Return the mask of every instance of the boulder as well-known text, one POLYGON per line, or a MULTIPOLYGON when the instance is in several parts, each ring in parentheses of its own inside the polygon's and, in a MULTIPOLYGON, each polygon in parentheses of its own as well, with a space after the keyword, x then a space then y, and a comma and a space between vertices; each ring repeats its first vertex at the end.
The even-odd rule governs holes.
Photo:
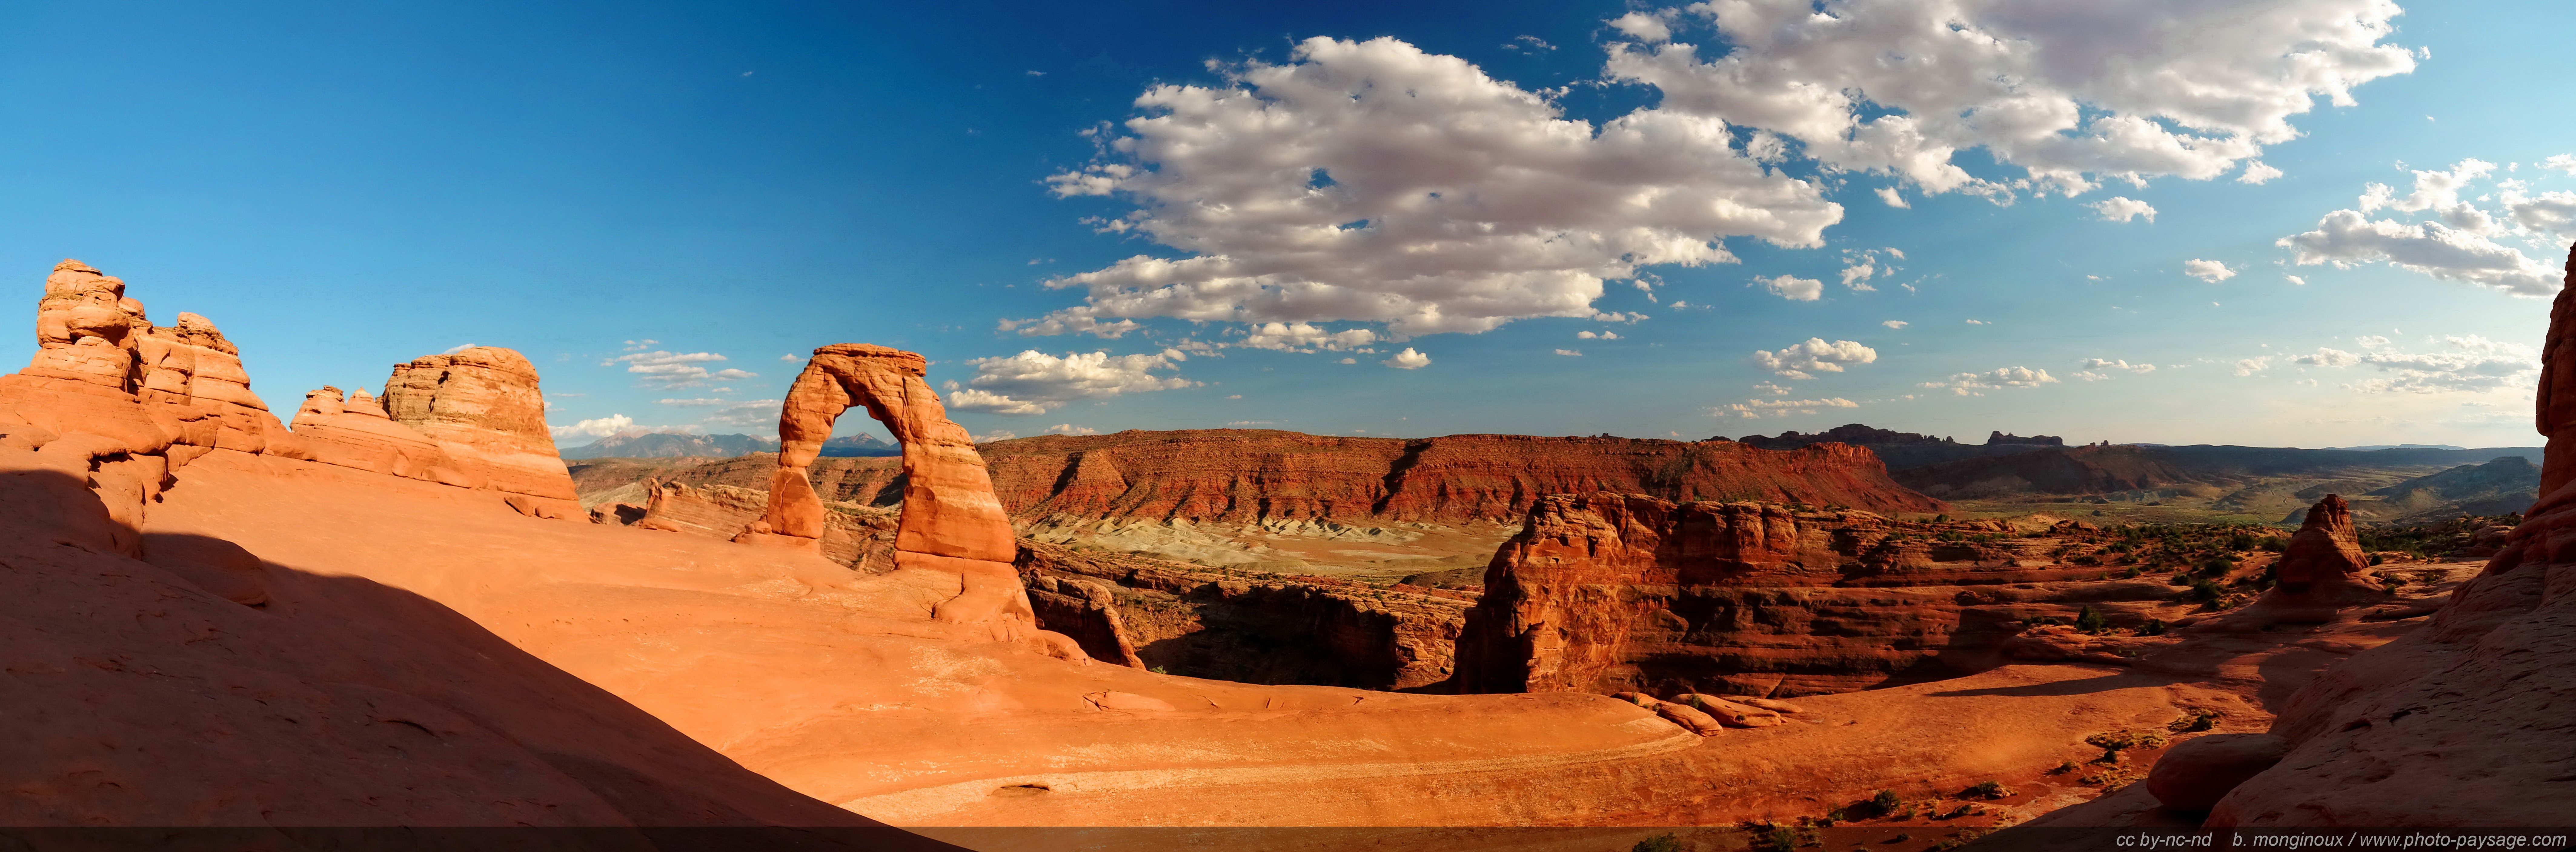
POLYGON ((1670 702, 1659 702, 1651 708, 1656 714, 1701 736, 1717 736, 1725 727, 1720 720, 1692 707, 1670 702))
POLYGON ((1723 726, 1741 728, 1767 727, 1786 723, 1776 711, 1750 706, 1713 695, 1692 693, 1676 696, 1675 701, 1708 714, 1723 726))
POLYGON ((2207 811, 2238 785, 2279 763, 2290 750, 2291 742, 2273 734, 2213 734, 2185 740, 2172 747, 2153 765, 2146 783, 2151 794, 2168 808, 2184 811, 2207 811))

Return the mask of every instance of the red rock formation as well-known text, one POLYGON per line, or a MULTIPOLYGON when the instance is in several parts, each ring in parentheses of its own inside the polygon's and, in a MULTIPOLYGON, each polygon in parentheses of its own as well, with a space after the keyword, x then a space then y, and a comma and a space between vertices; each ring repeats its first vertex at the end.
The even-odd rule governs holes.
POLYGON ((896 568, 934 571, 959 577, 960 592, 934 609, 934 618, 948 623, 992 624, 1001 636, 1038 642, 1069 659, 1085 659, 1078 645, 1063 635, 1037 630, 1034 614, 1013 563, 1017 550, 1009 520, 995 496, 984 465, 966 431, 948 419, 937 396, 922 379, 926 365, 921 355, 868 344, 839 344, 818 348, 787 394, 778 426, 782 447, 771 483, 767 517, 738 540, 757 542, 772 536, 818 544, 825 530, 825 508, 812 487, 809 471, 838 416, 852 406, 864 406, 902 445, 903 508, 895 535, 894 559, 896 568))
POLYGON ((536 369, 521 353, 505 348, 477 346, 446 354, 423 357, 394 367, 381 402, 389 418, 437 442, 458 471, 489 489, 561 500, 575 499, 573 485, 543 419, 545 407, 536 369))
POLYGON ((2030 617, 2069 618, 2087 602, 2137 624, 2172 595, 2160 579, 2090 581, 2101 569, 2058 565, 2046 555, 2059 538, 2018 538, 1992 543, 1944 542, 1936 536, 2001 530, 1990 522, 1905 525, 1862 512, 1813 512, 1757 503, 1672 502, 1644 496, 1595 493, 1539 497, 1521 533, 1498 551, 1486 573, 1485 590, 1458 645, 1458 689, 1469 692, 1582 691, 1716 692, 1757 695, 1841 692, 1880 684, 1961 675, 2003 664, 2003 648, 2030 617))
POLYGON ((2320 586, 2357 585, 2356 576, 2368 569, 2368 562, 2360 548, 2357 533, 2348 503, 2338 495, 2328 494, 2309 510, 2299 531, 2291 538, 2283 555, 2275 564, 2275 575, 2280 591, 2295 594, 2310 592, 2320 586))
POLYGON ((2353 656, 2290 697, 2270 731, 2294 744, 2282 762, 2235 787, 2212 809, 2209 825, 2487 826, 2560 825, 2576 810, 2576 784, 2570 784, 2566 705, 2576 687, 2576 562, 2576 405, 2576 276, 2576 253, 2571 253, 2568 280, 2553 308, 2536 408, 2538 430, 2549 438, 2540 497, 2482 573, 2457 590, 2429 624, 2394 642, 2353 656))
POLYGON ((425 357, 394 367, 381 400, 360 387, 345 397, 332 386, 310 392, 294 420, 294 433, 308 440, 314 460, 379 473, 501 493, 509 505, 527 515, 561 519, 583 518, 570 475, 554 450, 543 420, 542 394, 535 369, 516 351, 494 347, 471 347, 455 353, 425 357))

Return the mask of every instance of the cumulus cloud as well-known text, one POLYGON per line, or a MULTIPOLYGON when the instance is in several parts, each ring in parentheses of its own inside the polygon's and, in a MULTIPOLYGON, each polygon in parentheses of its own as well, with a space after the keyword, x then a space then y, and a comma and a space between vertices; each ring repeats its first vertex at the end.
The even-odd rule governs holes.
POLYGON ((1591 340, 1595 339, 1606 340, 1617 340, 1622 338, 1614 332, 1595 332, 1586 330, 1580 331, 1576 334, 1577 339, 1591 340))
POLYGON ((1168 348, 1158 353, 1112 356, 1104 352, 1073 352, 1059 357, 1028 349, 1014 356, 971 359, 964 362, 977 368, 977 375, 948 398, 952 408, 1014 416, 1042 414, 1079 399, 1104 399, 1124 394, 1194 387, 1201 383, 1185 379, 1153 375, 1156 370, 1176 370, 1187 354, 1168 348))
MULTIPOLYGON (((1881 261, 1881 250, 1845 250, 1844 255, 1846 264, 1840 274, 1843 285, 1852 290, 1862 292, 1874 292, 1875 288, 1867 283, 1873 276, 1882 277, 1894 274, 1897 270, 1896 266, 1881 261)), ((1902 251, 1890 248, 1883 251, 1899 260, 1903 259, 1902 251)))
POLYGON ((2215 283, 2237 276, 2237 272, 2227 267, 2223 262, 2195 258, 2184 262, 2184 272, 2187 276, 2198 278, 2208 283, 2215 283))
POLYGON ((1820 299, 1823 285, 1820 280, 1799 278, 1792 276, 1783 275, 1774 277, 1755 277, 1749 286, 1759 286, 1783 298, 1795 301, 1816 301, 1820 299))
POLYGON ((2078 362, 2079 371, 2073 376, 2085 381, 2101 381, 2111 378, 2112 371, 2122 371, 2140 374, 2151 373, 2157 368, 2150 363, 2133 364, 2122 359, 2087 358, 2078 362))
POLYGON ((1017 438, 1016 433, 1006 430, 996 430, 992 432, 977 434, 970 434, 970 440, 979 444, 1017 438))
POLYGON ((2006 388, 2032 388, 2060 381, 2043 369, 2033 370, 2025 367, 2015 366, 2000 368, 1982 373, 1962 373, 1954 374, 1941 381, 1921 383, 1920 387, 1951 390, 1956 395, 1975 395, 1982 390, 2006 388))
POLYGON ((1910 209, 1910 204, 1903 196, 1900 191, 1892 187, 1879 187, 1874 192, 1883 203, 1890 207, 1901 209, 1910 209))
POLYGON ((2142 217, 2152 224, 2157 214, 2156 209, 2145 202, 2121 196, 2116 196, 2099 202, 2095 202, 2085 205, 2095 210, 2102 220, 2125 223, 2137 217, 2142 217))
POLYGON ((626 373, 642 375, 641 383, 671 389, 700 386, 711 380, 728 380, 757 377, 756 373, 730 368, 711 371, 700 364, 726 361, 726 357, 712 352, 678 353, 657 350, 624 355, 603 361, 600 366, 613 366, 619 363, 626 363, 626 373))
POLYGON ((1292 323, 1271 322, 1250 327, 1245 332, 1244 339, 1234 345, 1251 348, 1309 352, 1320 350, 1344 350, 1367 345, 1380 339, 1374 331, 1367 329, 1352 329, 1335 332, 1304 322, 1292 323))
POLYGON ((2541 163, 2542 168, 2559 170, 2576 176, 2576 155, 2562 153, 2550 156, 2541 163))
POLYGON ((1581 357, 1582 353, 1578 350, 1558 348, 1554 350, 1554 353, 1560 356, 1577 357, 1581 357))
POLYGON ((2236 180, 2241 183, 2260 185, 2285 174, 2279 169, 2268 165, 2260 161, 2253 161, 2248 163, 2244 170, 2236 180))
POLYGON ((1661 14, 1633 11, 1608 22, 1610 26, 1639 41, 1651 44, 1670 40, 1672 33, 1665 19, 1669 12, 1661 14))
POLYGON ((1386 323, 1396 335, 1481 331, 1530 316, 1589 316, 1606 280, 1632 278, 1638 265, 1734 263, 1722 239, 1747 236, 1790 247, 1817 247, 1842 208, 1823 199, 1820 186, 1769 168, 1737 147, 1723 120, 1643 108, 1599 125, 1567 119, 1549 99, 1493 78, 1471 63, 1390 38, 1354 42, 1320 37, 1298 43, 1286 64, 1251 62, 1230 69, 1222 85, 1157 85, 1134 101, 1142 113, 1105 145, 1103 160, 1047 179, 1058 196, 1116 196, 1138 205, 1127 215, 1094 221, 1101 231, 1139 234, 1189 255, 1178 259, 1138 255, 1097 270, 1049 280, 1047 287, 1082 289, 1085 303, 1012 326, 1031 333, 1077 332, 1106 319, 1159 317, 1252 323, 1342 320, 1386 323))
POLYGON ((604 438, 635 426, 635 421, 623 414, 613 414, 607 417, 583 420, 568 426, 548 426, 552 437, 559 442, 569 438, 604 438))
POLYGON ((1906 321, 1896 320, 1887 320, 1880 324, 1891 329, 1902 329, 1911 324, 1906 321))
POLYGON ((1769 382, 1763 382, 1753 385, 1754 390, 1774 395, 1786 395, 1793 389, 1789 387, 1769 382))
POLYGON ((1959 0, 1743 0, 1687 6, 1687 19, 1712 27, 1724 53, 1683 42, 1625 42, 1612 45, 1607 76, 1657 87, 1664 111, 1713 117, 1795 139, 1810 156, 1835 169, 1893 174, 1929 193, 1960 191, 1999 195, 2025 188, 2078 193, 2108 176, 2140 183, 2153 176, 2211 179, 2299 134, 2288 119, 2312 108, 2315 97, 2350 106, 2352 88, 2375 78, 2411 71, 2416 58, 2407 48, 2381 43, 2400 8, 2387 0, 2292 0, 2254 5, 2142 3, 2049 4, 1959 0), (1973 147, 2024 174, 2013 180, 1974 177, 1955 162, 1957 153, 1973 147))
POLYGON ((1823 409, 1834 408, 1857 408, 1858 404, 1847 399, 1838 398, 1795 400, 1766 400, 1758 399, 1711 409, 1709 413, 1722 416, 1730 414, 1746 419, 1757 419, 1767 414, 1774 416, 1786 416, 1792 414, 1812 415, 1823 409))
POLYGON ((2241 359, 2233 363, 2233 374, 2240 377, 2247 376, 2269 369, 2272 356, 2263 356, 2255 358, 2241 359))
POLYGON ((1099 434, 1095 428, 1066 424, 1058 424, 1041 430, 1047 434, 1065 435, 1069 436, 1092 435, 1099 434))
MULTIPOLYGON (((1428 355, 1417 351, 1411 347, 1407 348, 1381 363, 1387 366, 1399 369, 1416 369, 1428 366, 1432 360, 1428 355)), ((1345 363, 1351 363, 1347 358, 1345 363)))
MULTIPOLYGON (((2341 368, 2367 366, 2383 374, 2344 386, 2363 393, 2393 393, 2483 392, 2509 388, 2526 388, 2535 381, 2541 363, 2536 349, 2527 345, 2494 341, 2478 335, 2444 336, 2433 351, 2409 353, 2390 348, 2378 348, 2359 354, 2320 347, 2315 354, 2299 356, 2291 360, 2304 365, 2341 368)), ((2366 336, 2364 346, 2386 346, 2386 339, 2366 336)))
POLYGON ((2497 192, 2465 201, 2473 183, 2493 176, 2494 164, 2470 157, 2446 170, 2413 170, 2413 186, 2402 196, 2387 184, 2369 183, 2353 207, 2325 213, 2314 230, 2280 238, 2275 245, 2292 250, 2293 262, 2301 266, 2327 264, 2342 269, 2377 262, 2440 280, 2460 281, 2521 296, 2544 296, 2556 292, 2561 280, 2548 264, 2498 240, 2509 237, 2554 251, 2576 220, 2576 193, 2550 192, 2532 195, 2520 181, 2501 181, 2497 192), (2382 210, 2402 214, 2424 214, 2424 218, 2372 217, 2382 210), (2481 200, 2492 200, 2494 209, 2479 206, 2481 200))
POLYGON ((1871 348, 1854 341, 1847 340, 1828 342, 1820 338, 1809 339, 1777 351, 1756 350, 1751 357, 1751 362, 1767 371, 1791 379, 1811 379, 1814 372, 1843 372, 1846 364, 1873 364, 1878 354, 1871 348))

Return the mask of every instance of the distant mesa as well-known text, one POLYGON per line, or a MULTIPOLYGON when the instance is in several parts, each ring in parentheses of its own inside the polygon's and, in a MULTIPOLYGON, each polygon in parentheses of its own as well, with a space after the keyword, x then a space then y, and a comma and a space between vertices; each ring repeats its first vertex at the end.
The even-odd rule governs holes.
MULTIPOLYGON (((778 452, 779 442, 776 438, 743 434, 704 434, 661 432, 633 432, 608 436, 590 444, 561 450, 558 455, 565 460, 582 460, 606 458, 680 458, 685 457, 726 458, 742 456, 757 452, 778 452)), ((901 447, 871 435, 848 435, 825 440, 820 451, 821 457, 888 457, 901 455, 901 447)))

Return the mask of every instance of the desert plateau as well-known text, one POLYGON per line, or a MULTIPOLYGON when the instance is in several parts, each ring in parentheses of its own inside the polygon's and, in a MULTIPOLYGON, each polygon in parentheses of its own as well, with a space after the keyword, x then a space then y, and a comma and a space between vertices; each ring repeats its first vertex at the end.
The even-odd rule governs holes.
POLYGON ((0 215, 0 308, 32 309, 35 333, 1 345, 0 514, 0 849, 1493 850, 1575 852, 2576 848, 2576 187, 2575 128, 2470 83, 2551 78, 2568 10, 2530 4, 2520 24, 2395 0, 2108 4, 1724 0, 1447 9, 654 4, 598 9, 28 6, 12 24, 58 48, 11 64, 0 100, 29 118, 21 203, 0 215))

